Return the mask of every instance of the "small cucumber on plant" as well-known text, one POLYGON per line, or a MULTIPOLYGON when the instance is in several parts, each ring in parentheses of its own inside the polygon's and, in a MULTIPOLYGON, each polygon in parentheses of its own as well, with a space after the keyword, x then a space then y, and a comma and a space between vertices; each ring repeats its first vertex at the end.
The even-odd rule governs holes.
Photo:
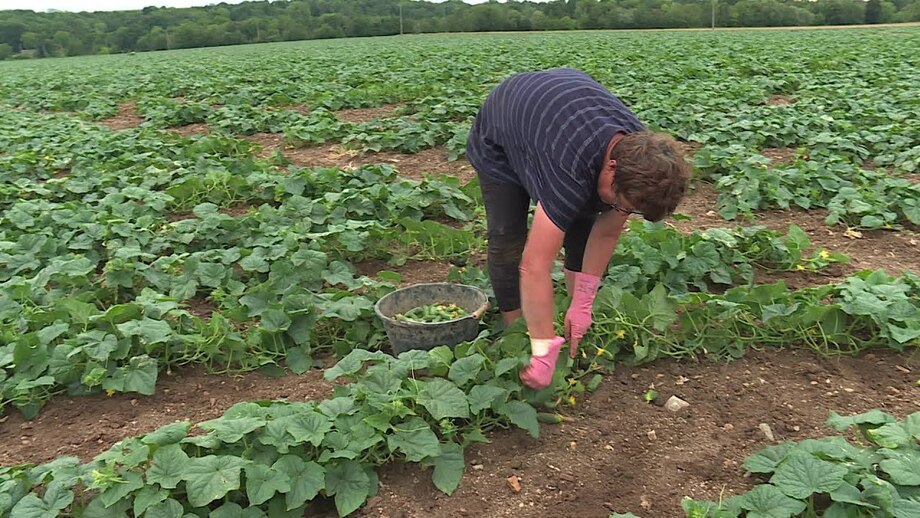
POLYGON ((556 413, 552 413, 540 412, 537 415, 537 420, 542 423, 549 424, 559 424, 563 422, 571 422, 575 420, 570 417, 564 416, 556 413))

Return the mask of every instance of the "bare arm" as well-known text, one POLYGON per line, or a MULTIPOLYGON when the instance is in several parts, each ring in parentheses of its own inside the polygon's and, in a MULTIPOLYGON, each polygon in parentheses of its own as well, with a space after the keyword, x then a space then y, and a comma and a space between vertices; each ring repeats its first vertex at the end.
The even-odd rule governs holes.
POLYGON ((542 205, 538 202, 529 236, 523 253, 520 270, 521 300, 523 315, 532 339, 550 339, 555 336, 554 321, 555 314, 552 277, 552 269, 561 249, 565 233, 551 221, 543 210, 542 205))
POLYGON ((582 271, 600 278, 606 270, 610 260, 617 246, 618 240, 629 216, 614 209, 599 216, 591 230, 586 246, 583 260, 582 271))

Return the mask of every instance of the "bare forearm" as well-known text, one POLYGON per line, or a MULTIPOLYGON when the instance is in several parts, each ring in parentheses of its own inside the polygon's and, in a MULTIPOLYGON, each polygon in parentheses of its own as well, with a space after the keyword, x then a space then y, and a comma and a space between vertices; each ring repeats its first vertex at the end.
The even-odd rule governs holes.
POLYGON ((521 301, 523 313, 531 338, 536 339, 549 339, 555 336, 554 322, 555 314, 552 279, 550 270, 542 268, 529 268, 524 265, 521 269, 521 301))
POLYGON ((607 269, 610 260, 617 246, 620 233, 618 232, 614 234, 592 234, 587 242, 584 255, 582 267, 582 272, 601 277, 607 269))
POLYGON ((627 221, 627 217, 613 211, 609 211, 598 218, 592 229, 586 244, 582 265, 582 272, 598 277, 602 277, 616 248, 619 238, 627 221))

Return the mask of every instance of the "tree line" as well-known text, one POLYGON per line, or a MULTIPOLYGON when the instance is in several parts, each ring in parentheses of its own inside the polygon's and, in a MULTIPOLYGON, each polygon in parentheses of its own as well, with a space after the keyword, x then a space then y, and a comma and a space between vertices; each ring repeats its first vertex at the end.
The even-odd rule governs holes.
POLYGON ((865 24, 920 21, 920 0, 554 0, 546 3, 513 0, 472 5, 459 0, 438 3, 406 0, 275 0, 185 8, 147 8, 137 11, 105 12, 35 12, 27 10, 0 11, 0 58, 65 56, 161 50, 269 42, 418 33, 595 29, 683 28, 708 27, 714 20, 718 27, 865 24))

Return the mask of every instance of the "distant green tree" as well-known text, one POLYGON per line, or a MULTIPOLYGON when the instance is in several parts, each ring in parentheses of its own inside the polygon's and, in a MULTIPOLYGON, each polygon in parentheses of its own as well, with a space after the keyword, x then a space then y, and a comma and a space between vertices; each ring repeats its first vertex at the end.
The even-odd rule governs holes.
POLYGON ((881 0, 868 0, 865 7, 865 23, 870 24, 876 24, 881 23, 882 9, 882 4, 881 0))
POLYGON ((403 29, 407 33, 426 33, 437 32, 707 27, 711 24, 712 8, 716 7, 716 24, 720 26, 765 26, 874 23, 920 21, 920 0, 728 0, 645 0, 551 0, 543 2, 516 1, 470 4, 460 0, 433 1, 407 0, 292 0, 278 1, 256 0, 229 5, 225 3, 195 8, 168 8, 150 7, 133 11, 69 13, 65 12, 0 11, 0 44, 11 45, 14 53, 27 49, 43 56, 155 50, 323 38, 391 35, 399 33, 401 4, 403 29))

